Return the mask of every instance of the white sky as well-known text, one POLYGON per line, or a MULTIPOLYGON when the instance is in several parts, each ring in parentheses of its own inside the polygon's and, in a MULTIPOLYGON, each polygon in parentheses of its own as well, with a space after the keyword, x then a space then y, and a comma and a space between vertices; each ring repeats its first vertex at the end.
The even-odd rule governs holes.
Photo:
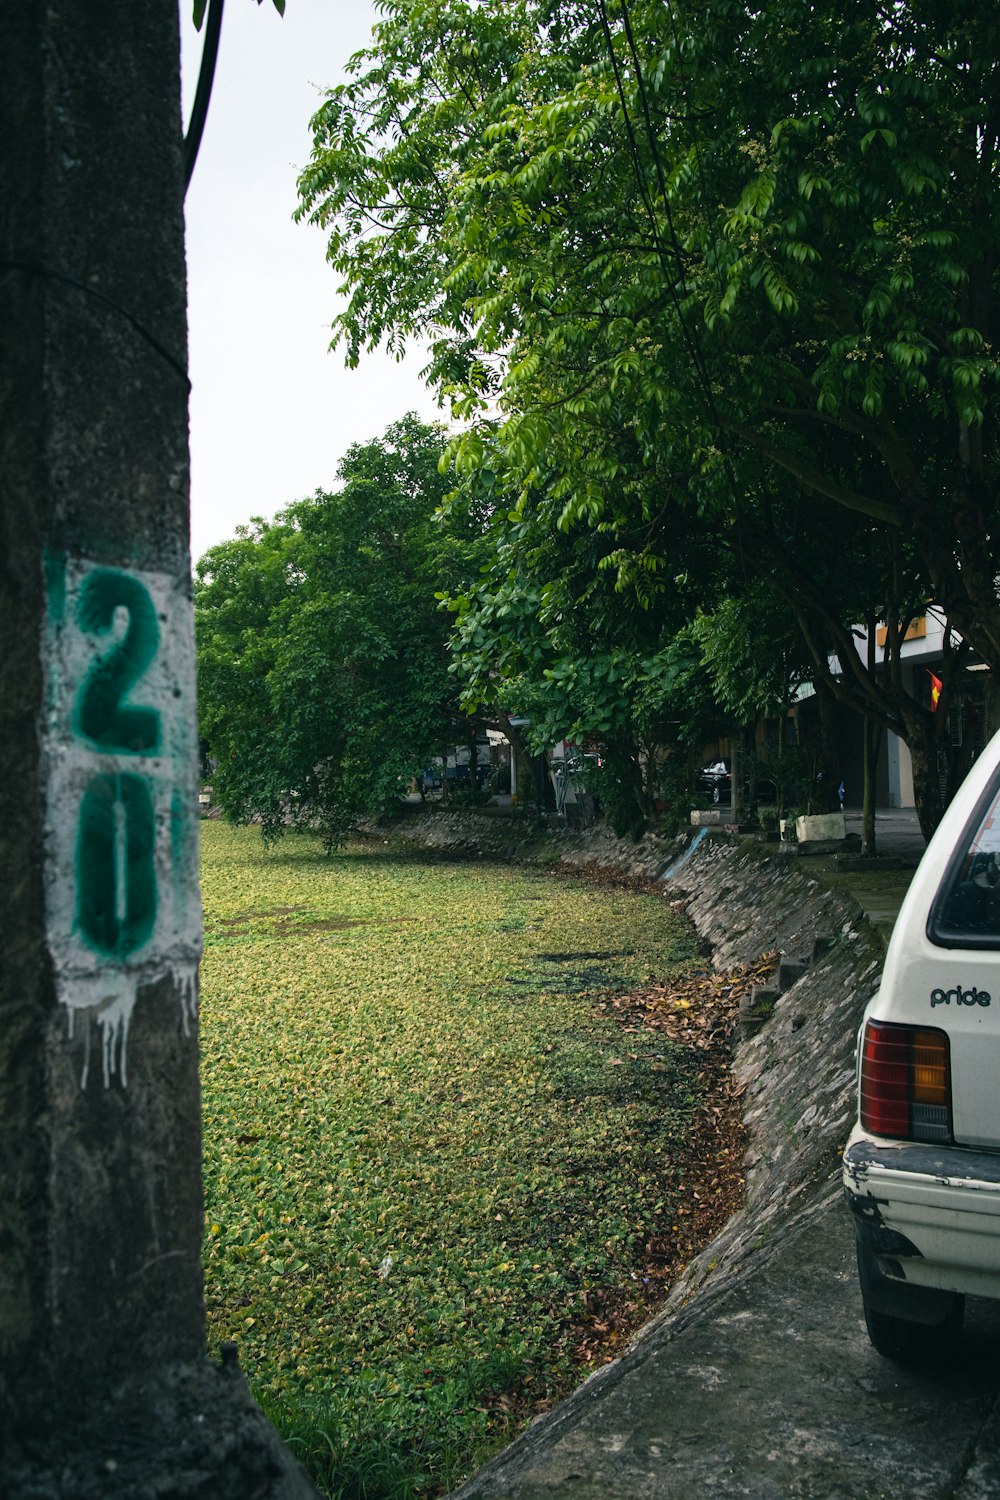
MULTIPOLYGON (((417 352, 401 366, 380 352, 366 357, 357 371, 346 370, 341 351, 329 352, 330 323, 338 308, 338 277, 326 263, 323 232, 292 222, 297 172, 309 159, 309 121, 327 87, 339 81, 346 58, 366 43, 377 14, 371 0, 289 0, 283 20, 269 1, 229 0, 225 7, 217 72, 202 144, 186 203, 190 343, 193 560, 255 514, 269 517, 293 500, 334 485, 337 462, 351 442, 369 440, 411 408, 428 421, 443 417, 418 377, 424 361, 417 352)), ((196 85, 202 39, 191 22, 191 0, 180 0, 186 121, 196 85)))

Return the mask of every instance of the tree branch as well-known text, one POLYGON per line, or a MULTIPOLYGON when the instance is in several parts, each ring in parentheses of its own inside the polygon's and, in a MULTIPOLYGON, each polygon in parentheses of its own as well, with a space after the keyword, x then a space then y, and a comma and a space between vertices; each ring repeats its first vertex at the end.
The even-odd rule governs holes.
POLYGON ((902 526, 902 518, 896 506, 849 489, 841 485, 794 454, 776 445, 759 432, 738 423, 723 423, 727 428, 792 475, 808 488, 822 494, 844 508, 854 511, 891 526, 898 527, 902 526))

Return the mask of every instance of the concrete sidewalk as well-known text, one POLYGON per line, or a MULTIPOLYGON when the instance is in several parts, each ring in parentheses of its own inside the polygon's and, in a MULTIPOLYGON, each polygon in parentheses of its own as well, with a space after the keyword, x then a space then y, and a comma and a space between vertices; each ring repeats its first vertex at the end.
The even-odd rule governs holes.
MULTIPOLYGON (((921 832, 915 808, 887 809, 879 808, 876 813, 876 849, 878 857, 894 857, 917 863, 926 846, 926 842, 921 832)), ((856 834, 860 839, 862 814, 860 808, 844 807, 845 818, 848 834, 856 834)))
POLYGON ((953 1368, 917 1373, 894 1366, 875 1354, 864 1333, 856 1284, 852 1230, 837 1193, 825 1199, 795 1227, 767 1266, 721 1297, 694 1320, 653 1335, 588 1383, 549 1418, 543 1420, 456 1494, 453 1500, 692 1500, 696 1497, 749 1497, 753 1500, 811 1497, 815 1500, 982 1500, 1000 1495, 1000 1421, 998 1417, 1000 1306, 983 1302, 972 1307, 961 1360, 953 1368))
MULTIPOLYGON (((803 857, 803 866, 834 889, 843 891, 859 904, 886 944, 913 873, 926 847, 914 809, 879 809, 876 815, 876 859, 874 863, 855 864, 850 860, 835 856, 803 857)), ((861 837, 861 809, 846 808, 845 818, 848 833, 861 837)))

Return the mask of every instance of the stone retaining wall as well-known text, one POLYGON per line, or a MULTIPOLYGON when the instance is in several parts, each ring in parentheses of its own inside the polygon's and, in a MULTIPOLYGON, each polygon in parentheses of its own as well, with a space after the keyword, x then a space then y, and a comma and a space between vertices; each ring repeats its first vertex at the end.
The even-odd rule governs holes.
POLYGON ((681 1275, 654 1327, 686 1308, 695 1311, 694 1292, 722 1291, 747 1275, 778 1246, 780 1230, 840 1199, 840 1151, 853 1115, 856 1035, 864 1008, 876 988, 884 954, 880 938, 854 903, 820 886, 792 861, 745 842, 712 838, 666 881, 669 888, 684 890, 689 915, 721 966, 750 961, 767 950, 811 961, 805 973, 777 999, 773 1013, 757 1034, 737 1048, 732 1069, 743 1100, 748 1142, 745 1205, 681 1275))

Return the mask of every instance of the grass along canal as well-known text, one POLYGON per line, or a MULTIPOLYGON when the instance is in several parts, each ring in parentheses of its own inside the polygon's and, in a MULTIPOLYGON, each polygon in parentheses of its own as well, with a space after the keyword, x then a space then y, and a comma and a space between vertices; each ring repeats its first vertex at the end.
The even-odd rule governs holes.
POLYGON ((573 1388, 589 1366, 614 1355, 663 1294, 671 1274, 732 1208, 741 1160, 722 1024, 738 988, 708 974, 690 926, 658 895, 524 867, 430 860, 380 846, 355 846, 327 858, 317 842, 293 834, 268 851, 255 830, 202 825, 206 952, 201 976, 206 1209, 206 1295, 212 1348, 233 1340, 255 1394, 321 1487, 334 1497, 397 1500, 438 1493, 454 1484, 527 1418, 573 1388))

